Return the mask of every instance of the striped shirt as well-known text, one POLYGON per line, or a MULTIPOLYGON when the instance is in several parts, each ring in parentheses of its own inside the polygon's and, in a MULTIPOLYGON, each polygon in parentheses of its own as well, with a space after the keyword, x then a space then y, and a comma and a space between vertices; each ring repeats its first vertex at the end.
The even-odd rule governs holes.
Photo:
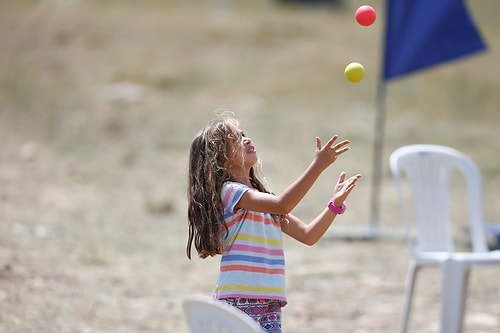
POLYGON ((220 271, 215 290, 215 298, 235 298, 268 299, 279 300, 283 306, 287 303, 285 293, 285 263, 282 242, 282 233, 279 221, 275 221, 269 213, 256 212, 243 209, 234 209, 245 192, 252 189, 245 185, 235 182, 225 182, 222 189, 221 195, 224 218, 228 228, 227 235, 225 227, 220 228, 224 237, 224 249, 221 260, 220 271))

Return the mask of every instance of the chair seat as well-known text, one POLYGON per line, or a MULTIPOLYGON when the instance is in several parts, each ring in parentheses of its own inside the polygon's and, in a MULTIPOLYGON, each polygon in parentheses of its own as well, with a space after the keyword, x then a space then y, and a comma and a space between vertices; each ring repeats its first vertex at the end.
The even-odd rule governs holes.
POLYGON ((413 259, 420 264, 425 265, 438 265, 444 262, 449 260, 460 261, 471 264, 479 265, 500 264, 500 250, 494 250, 496 251, 484 252, 424 252, 416 253, 413 259))
POLYGON ((263 333, 264 331, 257 322, 238 309, 226 303, 215 300, 207 296, 195 295, 187 295, 183 302, 183 306, 190 333, 232 333, 236 332, 241 333, 263 333))

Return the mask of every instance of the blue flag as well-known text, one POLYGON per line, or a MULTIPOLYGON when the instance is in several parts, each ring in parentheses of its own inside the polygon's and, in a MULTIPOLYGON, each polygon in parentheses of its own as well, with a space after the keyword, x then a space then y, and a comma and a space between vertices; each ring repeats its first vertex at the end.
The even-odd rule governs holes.
POLYGON ((383 79, 387 80, 404 75, 447 61, 462 57, 486 48, 466 8, 463 0, 387 0, 387 12, 383 79))

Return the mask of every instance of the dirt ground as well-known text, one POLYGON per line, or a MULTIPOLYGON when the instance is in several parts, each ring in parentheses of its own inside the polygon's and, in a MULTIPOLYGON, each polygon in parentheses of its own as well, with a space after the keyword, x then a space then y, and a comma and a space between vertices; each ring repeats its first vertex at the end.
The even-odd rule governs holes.
MULTIPOLYGON (((7 333, 52 332, 70 333, 131 332, 188 332, 181 303, 187 294, 210 295, 217 275, 219 258, 187 260, 185 253, 186 235, 186 162, 190 139, 221 104, 233 109, 255 141, 271 186, 278 193, 308 165, 314 149, 314 136, 328 137, 333 131, 351 139, 352 151, 324 174, 295 212, 306 220, 321 209, 340 170, 363 173, 363 180, 350 198, 348 212, 337 219, 325 237, 311 248, 285 238, 289 303, 284 309, 283 330, 288 333, 337 332, 374 333, 399 332, 409 252, 400 232, 400 213, 391 179, 386 169, 382 183, 380 237, 374 240, 357 240, 369 226, 371 155, 375 74, 369 74, 360 86, 347 85, 341 73, 347 59, 362 58, 367 68, 375 67, 377 59, 362 56, 380 45, 364 30, 347 28, 352 20, 349 14, 361 1, 348 2, 340 12, 275 8, 264 0, 253 3, 217 1, 195 5, 180 1, 157 2, 81 1, 0 1, 0 74, 0 331, 7 333)), ((493 0, 474 5, 474 14, 482 21, 492 52, 391 86, 385 160, 393 147, 412 142, 435 142, 457 146, 478 161, 484 178, 485 219, 500 220, 500 171, 497 136, 500 106, 498 65, 499 27, 495 13, 499 3, 493 0)), ((500 288, 497 267, 485 267, 471 272, 464 332, 495 333, 500 332, 500 288)), ((420 273, 411 325, 411 332, 439 332, 439 271, 426 268, 420 273)), ((371 36, 381 32, 376 25, 371 36)))

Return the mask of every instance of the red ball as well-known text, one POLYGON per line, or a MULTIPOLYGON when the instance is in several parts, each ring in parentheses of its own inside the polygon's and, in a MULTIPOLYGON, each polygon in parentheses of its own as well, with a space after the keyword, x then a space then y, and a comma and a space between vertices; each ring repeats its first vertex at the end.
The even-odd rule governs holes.
POLYGON ((376 18, 376 12, 373 7, 372 7, 368 5, 362 5, 356 10, 355 15, 356 20, 360 25, 365 26, 369 26, 373 24, 375 22, 376 18))

